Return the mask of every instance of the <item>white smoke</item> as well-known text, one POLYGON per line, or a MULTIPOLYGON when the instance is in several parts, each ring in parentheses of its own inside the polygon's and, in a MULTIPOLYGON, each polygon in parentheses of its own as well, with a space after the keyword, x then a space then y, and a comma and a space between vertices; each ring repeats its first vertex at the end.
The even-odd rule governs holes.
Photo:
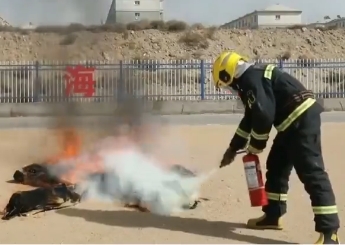
MULTIPOLYGON (((77 186, 76 192, 83 195, 83 200, 93 199, 106 202, 112 202, 115 200, 125 204, 140 204, 140 206, 147 208, 153 213, 163 215, 169 215, 183 210, 197 199, 200 191, 201 184, 209 177, 210 173, 198 175, 186 175, 178 171, 172 169, 170 165, 163 162, 162 158, 154 154, 159 151, 159 147, 152 151, 146 146, 144 150, 141 145, 136 142, 131 141, 129 137, 109 137, 96 144, 93 151, 83 154, 76 159, 71 159, 68 164, 62 163, 54 166, 51 170, 54 175, 61 176, 65 170, 62 166, 84 163, 89 163, 97 159, 97 164, 101 163, 103 167, 102 173, 96 174, 91 174, 87 171, 79 173, 82 180, 77 186)), ((164 134, 164 140, 168 144, 170 139, 164 134)), ((178 163, 182 166, 186 165, 178 163)))
POLYGON ((107 153, 102 156, 104 162, 106 174, 98 177, 89 178, 79 185, 77 191, 82 193, 86 191, 86 198, 108 201, 118 200, 124 203, 137 203, 139 199, 141 205, 149 209, 151 212, 162 215, 169 215, 173 213, 182 211, 184 207, 188 207, 193 200, 198 196, 200 186, 207 176, 186 177, 167 169, 162 168, 156 160, 140 152, 138 149, 132 148, 111 153, 107 153))

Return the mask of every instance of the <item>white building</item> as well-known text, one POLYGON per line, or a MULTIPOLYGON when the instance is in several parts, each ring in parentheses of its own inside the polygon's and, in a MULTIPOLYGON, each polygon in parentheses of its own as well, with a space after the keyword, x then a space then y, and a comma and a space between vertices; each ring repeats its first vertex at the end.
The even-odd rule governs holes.
POLYGON ((324 22, 325 27, 333 27, 344 28, 345 26, 345 18, 336 18, 338 19, 334 19, 325 23, 324 22))
POLYGON ((326 24, 323 22, 313 22, 315 23, 310 23, 305 26, 308 28, 314 28, 314 29, 318 28, 322 29, 326 27, 326 24))
POLYGON ((124 24, 136 21, 145 20, 163 20, 163 0, 113 0, 107 18, 106 23, 124 23, 124 24))
POLYGON ((252 29, 261 28, 270 28, 275 27, 280 28, 294 25, 298 25, 302 24, 302 11, 295 9, 290 8, 279 4, 275 4, 266 8, 262 10, 256 10, 241 17, 225 24, 220 27, 225 28, 243 28, 247 29, 248 28, 252 29))

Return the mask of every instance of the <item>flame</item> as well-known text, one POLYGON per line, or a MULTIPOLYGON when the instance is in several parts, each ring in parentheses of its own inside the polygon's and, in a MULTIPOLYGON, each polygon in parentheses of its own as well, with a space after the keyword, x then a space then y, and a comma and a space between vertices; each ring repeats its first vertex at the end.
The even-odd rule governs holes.
POLYGON ((57 164, 62 166, 67 165, 68 169, 66 172, 58 176, 61 181, 67 184, 71 184, 73 185, 79 183, 86 177, 91 174, 100 173, 104 173, 104 167, 101 156, 102 154, 110 151, 114 151, 128 147, 129 143, 133 140, 131 136, 125 135, 118 137, 109 137, 109 140, 106 139, 102 141, 102 144, 98 145, 98 148, 93 151, 85 152, 81 152, 82 144, 82 138, 75 128, 68 128, 68 129, 60 130, 58 132, 58 137, 60 138, 61 152, 53 157, 49 158, 46 162, 49 164, 57 164))
MULTIPOLYGON (((144 128, 133 130, 128 130, 121 129, 121 132, 117 135, 106 138, 97 144, 93 150, 86 152, 82 152, 82 137, 75 128, 67 128, 63 129, 59 129, 57 133, 60 143, 61 150, 58 154, 45 160, 49 164, 56 165, 65 169, 58 177, 63 183, 74 185, 80 183, 91 174, 102 173, 106 170, 101 156, 110 152, 115 152, 134 147, 137 145, 145 144, 146 137, 144 128)), ((169 161, 161 161, 167 163, 163 168, 173 164, 171 160, 169 161)), ((158 158, 162 158, 159 155, 158 158)))
POLYGON ((76 129, 72 128, 68 128, 64 129, 59 129, 57 133, 57 134, 60 139, 60 140, 62 151, 57 155, 46 160, 48 161, 45 161, 49 164, 53 164, 61 162, 62 160, 66 160, 71 159, 77 156, 81 153, 81 138, 76 129))
POLYGON ((60 138, 60 142, 62 150, 60 153, 48 159, 46 163, 51 164, 68 165, 69 169, 59 177, 62 182, 70 184, 76 184, 81 181, 83 177, 88 174, 97 173, 102 172, 104 168, 101 164, 100 160, 95 156, 82 157, 81 147, 82 149, 82 139, 80 135, 76 129, 72 128, 66 128, 58 131, 58 137, 60 138))

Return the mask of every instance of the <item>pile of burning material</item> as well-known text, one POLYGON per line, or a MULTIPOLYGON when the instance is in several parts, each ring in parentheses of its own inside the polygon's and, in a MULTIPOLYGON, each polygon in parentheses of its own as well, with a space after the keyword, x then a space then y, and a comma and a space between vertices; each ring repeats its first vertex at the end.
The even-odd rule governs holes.
POLYGON ((40 212, 44 212, 50 210, 59 209, 67 206, 61 206, 69 201, 74 204, 80 201, 80 195, 75 192, 72 187, 68 187, 64 184, 53 187, 43 187, 28 191, 23 191, 14 193, 11 197, 3 212, 2 220, 9 220, 17 216, 27 216, 27 213, 32 211, 37 210, 36 214, 40 212))
POLYGON ((68 185, 71 183, 67 183, 57 177, 50 174, 46 163, 33 163, 22 168, 22 170, 16 170, 13 176, 14 181, 15 183, 27 185, 35 187, 53 187, 59 185, 63 183, 68 185))
POLYGON ((75 129, 63 130, 63 153, 40 164, 35 163, 24 167, 21 171, 17 170, 14 175, 15 182, 32 185, 40 188, 30 191, 13 194, 6 210, 7 216, 11 213, 18 214, 38 208, 45 210, 56 206, 54 202, 49 201, 57 197, 64 202, 71 199, 75 204, 77 200, 96 199, 100 201, 119 201, 128 207, 135 207, 142 211, 149 211, 156 214, 167 215, 183 210, 196 208, 198 201, 198 191, 202 183, 209 175, 199 176, 181 165, 162 166, 161 162, 140 146, 137 131, 132 136, 130 132, 106 138, 97 144, 91 151, 81 152, 81 142, 80 137, 75 129), (59 188, 65 188, 64 195, 57 195, 59 188), (65 197, 72 196, 78 196, 78 198, 65 197), (18 211, 11 211, 13 208, 18 211), (34 202, 26 200, 35 200, 34 202))
POLYGON ((16 170, 13 176, 13 179, 15 183, 27 185, 38 188, 32 190, 15 192, 10 198, 8 203, 3 211, 2 220, 8 220, 18 216, 27 216, 27 213, 36 210, 35 214, 46 211, 68 207, 69 206, 63 205, 68 202, 75 204, 81 201, 81 195, 75 192, 75 185, 64 180, 55 175, 51 174, 50 168, 61 159, 69 159, 77 154, 80 146, 78 140, 75 130, 63 130, 63 148, 64 150, 61 156, 52 158, 43 163, 35 163, 25 166, 20 170, 16 170))

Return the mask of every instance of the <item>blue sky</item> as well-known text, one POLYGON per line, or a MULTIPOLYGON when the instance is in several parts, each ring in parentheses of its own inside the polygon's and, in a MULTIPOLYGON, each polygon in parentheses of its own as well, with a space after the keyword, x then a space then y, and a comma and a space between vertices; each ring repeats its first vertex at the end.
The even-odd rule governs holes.
MULTIPOLYGON (((192 23, 200 22, 206 24, 222 24, 254 10, 260 10, 270 5, 278 3, 293 8, 299 9, 303 11, 303 22, 311 22, 322 21, 324 16, 328 15, 332 18, 336 18, 337 15, 345 16, 345 0, 328 0, 326 1, 314 0, 240 0, 164 0, 164 9, 166 19, 177 19, 186 21, 192 23)), ((26 24, 31 21, 36 25, 45 24, 65 24, 73 22, 84 22, 85 24, 103 19, 105 20, 112 0, 0 0, 0 15, 9 21, 12 25, 21 25, 26 24)))

